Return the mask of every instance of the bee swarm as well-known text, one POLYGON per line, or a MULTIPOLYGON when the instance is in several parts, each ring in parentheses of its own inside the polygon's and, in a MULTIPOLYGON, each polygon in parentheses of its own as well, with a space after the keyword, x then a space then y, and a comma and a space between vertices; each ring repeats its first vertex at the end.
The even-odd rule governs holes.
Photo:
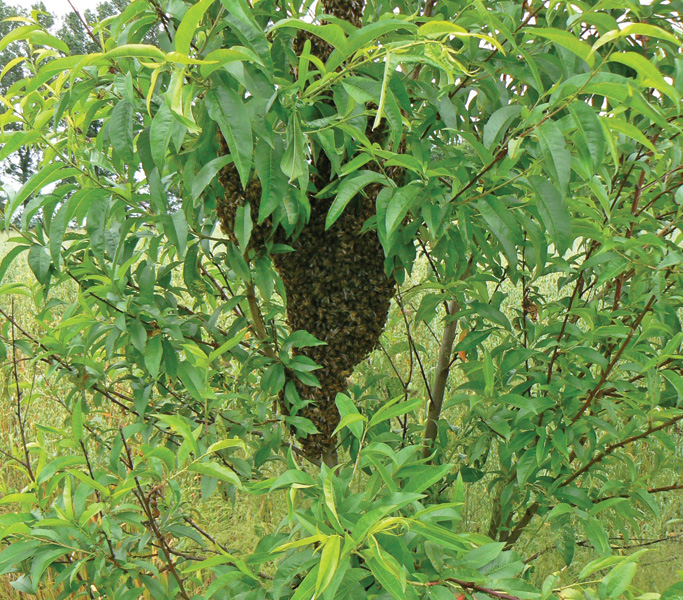
MULTIPOLYGON (((395 291, 394 282, 386 277, 384 270, 384 253, 375 231, 360 233, 364 222, 375 214, 375 200, 381 186, 374 183, 352 201, 330 229, 325 231, 325 221, 332 200, 321 200, 309 193, 311 212, 309 221, 296 239, 286 239, 280 228, 274 233, 276 242, 292 245, 294 252, 273 255, 273 262, 284 284, 287 295, 287 321, 292 331, 305 330, 327 344, 296 350, 311 359, 321 367, 315 373, 321 384, 320 388, 307 386, 295 379, 297 391, 303 399, 312 401, 304 408, 302 415, 312 421, 320 433, 301 440, 302 449, 311 458, 334 462, 336 442, 332 433, 341 419, 334 400, 337 394, 346 390, 348 377, 356 366, 376 347, 385 324, 391 300, 395 291)), ((248 200, 252 211, 252 221, 256 223, 261 193, 260 181, 254 177, 243 190, 235 165, 228 165, 219 173, 219 179, 225 190, 225 196, 217 202, 218 216, 222 229, 231 240, 236 241, 233 231, 236 210, 248 200)), ((359 0, 344 4, 327 0, 324 4, 325 12, 346 20, 357 26, 361 24, 363 2, 359 0)), ((328 158, 321 152, 311 176, 315 188, 320 190, 330 182, 332 175, 328 158)), ((302 49, 306 39, 311 39, 312 53, 325 60, 332 49, 318 38, 301 31, 294 42, 295 51, 302 49)), ((272 234, 272 223, 268 220, 251 231, 250 247, 261 248, 267 236, 272 234)), ((373 141, 382 141, 385 132, 368 130, 367 134, 373 141)), ((226 142, 219 135, 221 154, 229 153, 226 142)), ((284 413, 289 414, 282 393, 279 403, 284 413)))

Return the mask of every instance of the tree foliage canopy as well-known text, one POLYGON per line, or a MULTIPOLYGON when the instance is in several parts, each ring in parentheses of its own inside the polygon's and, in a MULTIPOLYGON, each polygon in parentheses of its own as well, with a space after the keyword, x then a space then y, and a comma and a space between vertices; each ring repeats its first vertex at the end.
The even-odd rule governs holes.
MULTIPOLYGON (((47 31, 34 14, 0 41, 28 44, 22 75, 4 90, 0 161, 29 150, 39 156, 39 168, 19 189, 4 188, 4 224, 15 244, 0 264, 0 279, 24 255, 36 281, 4 281, 0 293, 30 297, 39 325, 30 331, 6 308, 1 332, 16 374, 18 352, 32 359, 45 381, 39 391, 13 383, 19 434, 4 450, 21 481, 2 498, 0 571, 25 573, 12 584, 22 592, 36 592, 49 569, 62 597, 161 598, 453 598, 456 593, 503 598, 636 597, 630 585, 638 555, 613 555, 609 534, 637 532, 643 511, 658 514, 658 496, 681 486, 660 483, 682 466, 675 428, 683 420, 681 222, 683 173, 680 111, 683 80, 681 2, 463 2, 457 0, 291 3, 274 0, 136 0, 87 30, 89 41, 75 47, 47 31), (220 490, 228 500, 267 494, 287 503, 287 518, 248 555, 234 556, 201 527, 188 490, 197 481, 204 499, 220 490), (561 559, 571 565, 577 541, 592 546, 597 557, 561 592, 557 572, 536 587, 524 551, 542 522, 549 525, 561 559), (485 536, 463 525, 462 507, 469 490, 488 495, 492 508, 485 536), (64 407, 65 422, 30 426, 25 409, 34 394, 64 407), (393 297, 393 330, 359 378, 347 379, 377 345, 393 297)), ((683 597, 680 583, 661 598, 683 597)))

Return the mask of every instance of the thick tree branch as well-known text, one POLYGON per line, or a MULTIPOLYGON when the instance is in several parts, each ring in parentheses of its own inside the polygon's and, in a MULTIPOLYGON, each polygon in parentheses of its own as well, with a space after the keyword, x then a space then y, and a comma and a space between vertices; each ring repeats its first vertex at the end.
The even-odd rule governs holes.
POLYGON ((441 341, 438 360, 431 394, 423 440, 424 444, 423 452, 425 459, 432 454, 432 447, 438 432, 438 421, 441 414, 445 392, 451 364, 451 359, 457 326, 457 320, 450 318, 458 311, 458 304, 452 299, 447 306, 445 326, 441 341))

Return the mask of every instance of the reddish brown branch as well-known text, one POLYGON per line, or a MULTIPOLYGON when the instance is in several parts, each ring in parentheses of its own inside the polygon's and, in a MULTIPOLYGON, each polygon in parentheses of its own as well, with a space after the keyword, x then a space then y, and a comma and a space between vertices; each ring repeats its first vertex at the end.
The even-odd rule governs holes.
POLYGON ((28 448, 25 430, 25 421, 21 406, 22 402, 22 395, 18 372, 18 365, 16 353, 15 325, 14 312, 14 298, 12 298, 11 306, 12 306, 11 330, 12 340, 12 352, 13 372, 16 389, 16 411, 21 441, 25 459, 25 464, 30 479, 34 481, 34 475, 31 465, 30 454, 28 448))
POLYGON ((623 353, 631 341, 638 327, 647 313, 652 307, 656 299, 656 295, 652 295, 645 307, 638 316, 632 325, 626 338, 608 365, 603 371, 601 378, 589 394, 586 400, 579 411, 572 420, 570 424, 574 424, 588 409, 604 384, 623 353))
MULTIPOLYGON (((143 509, 152 532, 163 549, 169 570, 175 579, 179 587, 180 596, 185 600, 191 600, 184 586, 183 580, 177 570, 172 557, 173 554, 168 542, 159 529, 154 511, 147 496, 142 489, 137 476, 133 476, 136 487, 133 491, 143 509)), ((132 473, 134 469, 134 462, 122 428, 120 434, 128 461, 127 467, 132 473)))
MULTIPOLYGON (((456 584, 464 590, 468 590, 482 593, 501 600, 522 600, 517 596, 480 585, 474 582, 471 582, 451 577, 440 580, 417 584, 422 586, 429 587, 451 583, 456 584)), ((416 584, 416 582, 411 583, 416 584)))

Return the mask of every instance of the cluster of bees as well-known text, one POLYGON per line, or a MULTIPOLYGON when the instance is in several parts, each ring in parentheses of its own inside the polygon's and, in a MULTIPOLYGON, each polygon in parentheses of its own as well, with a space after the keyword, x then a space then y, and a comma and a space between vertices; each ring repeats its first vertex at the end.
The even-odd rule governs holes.
POLYGON ((334 442, 331 435, 340 420, 335 403, 336 393, 345 391, 347 379, 355 367, 376 346, 385 323, 395 284, 384 274, 384 253, 375 232, 360 233, 363 222, 374 214, 374 197, 370 191, 367 198, 358 198, 354 207, 349 206, 331 228, 325 232, 325 220, 331 201, 317 201, 313 204, 310 221, 296 240, 291 243, 295 252, 274 256, 274 263, 285 285, 287 293, 287 319, 292 330, 306 330, 328 345, 302 349, 301 352, 322 366, 316 373, 322 388, 297 385, 301 398, 312 400, 302 414, 315 424, 320 434, 309 437, 303 447, 317 457, 325 454, 334 442))
MULTIPOLYGON (((295 350, 316 362, 321 368, 315 372, 322 387, 311 387, 295 381, 300 397, 310 401, 301 415, 311 420, 320 432, 301 440, 302 449, 310 458, 327 460, 335 455, 336 442, 332 434, 340 419, 335 400, 337 393, 346 391, 348 378, 355 366, 375 348, 385 324, 395 285, 385 274, 383 250, 375 231, 361 232, 364 222, 375 214, 375 199, 381 188, 379 184, 372 184, 354 198, 331 228, 325 231, 325 221, 332 199, 321 200, 310 194, 311 213, 309 222, 295 239, 285 239, 282 230, 272 231, 272 223, 267 221, 252 230, 250 246, 256 249, 262 247, 267 236, 274 235, 276 242, 290 244, 294 252, 273 255, 273 262, 284 284, 287 295, 287 321, 292 331, 305 329, 327 345, 295 350)), ((218 201, 218 217, 225 234, 234 241, 234 225, 237 208, 249 201, 255 224, 261 195, 261 184, 256 177, 243 189, 235 165, 227 165, 218 176, 225 191, 225 197, 218 201)), ((325 12, 360 26, 362 17, 363 0, 340 3, 328 0, 324 4, 325 12)), ((322 151, 312 168, 311 181, 318 191, 331 182, 332 172, 328 159, 322 151)), ((302 49, 306 39, 310 39, 312 52, 324 61, 332 50, 325 42, 305 32, 300 32, 294 43, 294 50, 302 49)), ((367 134, 371 141, 382 143, 387 134, 381 129, 371 130, 369 124, 367 134)), ((222 137, 220 141, 222 155, 230 152, 222 137)), ((396 179, 402 175, 399 170, 387 173, 396 179)), ((288 408, 281 396, 281 408, 287 415, 288 408)))
MULTIPOLYGON (((362 19, 364 3, 363 0, 323 0, 322 4, 324 9, 324 13, 345 21, 356 27, 362 26, 362 19)), ((332 47, 321 39, 304 31, 300 31, 295 39, 293 48, 297 56, 301 55, 306 40, 309 40, 311 44, 311 54, 325 63, 333 49, 332 47)))

